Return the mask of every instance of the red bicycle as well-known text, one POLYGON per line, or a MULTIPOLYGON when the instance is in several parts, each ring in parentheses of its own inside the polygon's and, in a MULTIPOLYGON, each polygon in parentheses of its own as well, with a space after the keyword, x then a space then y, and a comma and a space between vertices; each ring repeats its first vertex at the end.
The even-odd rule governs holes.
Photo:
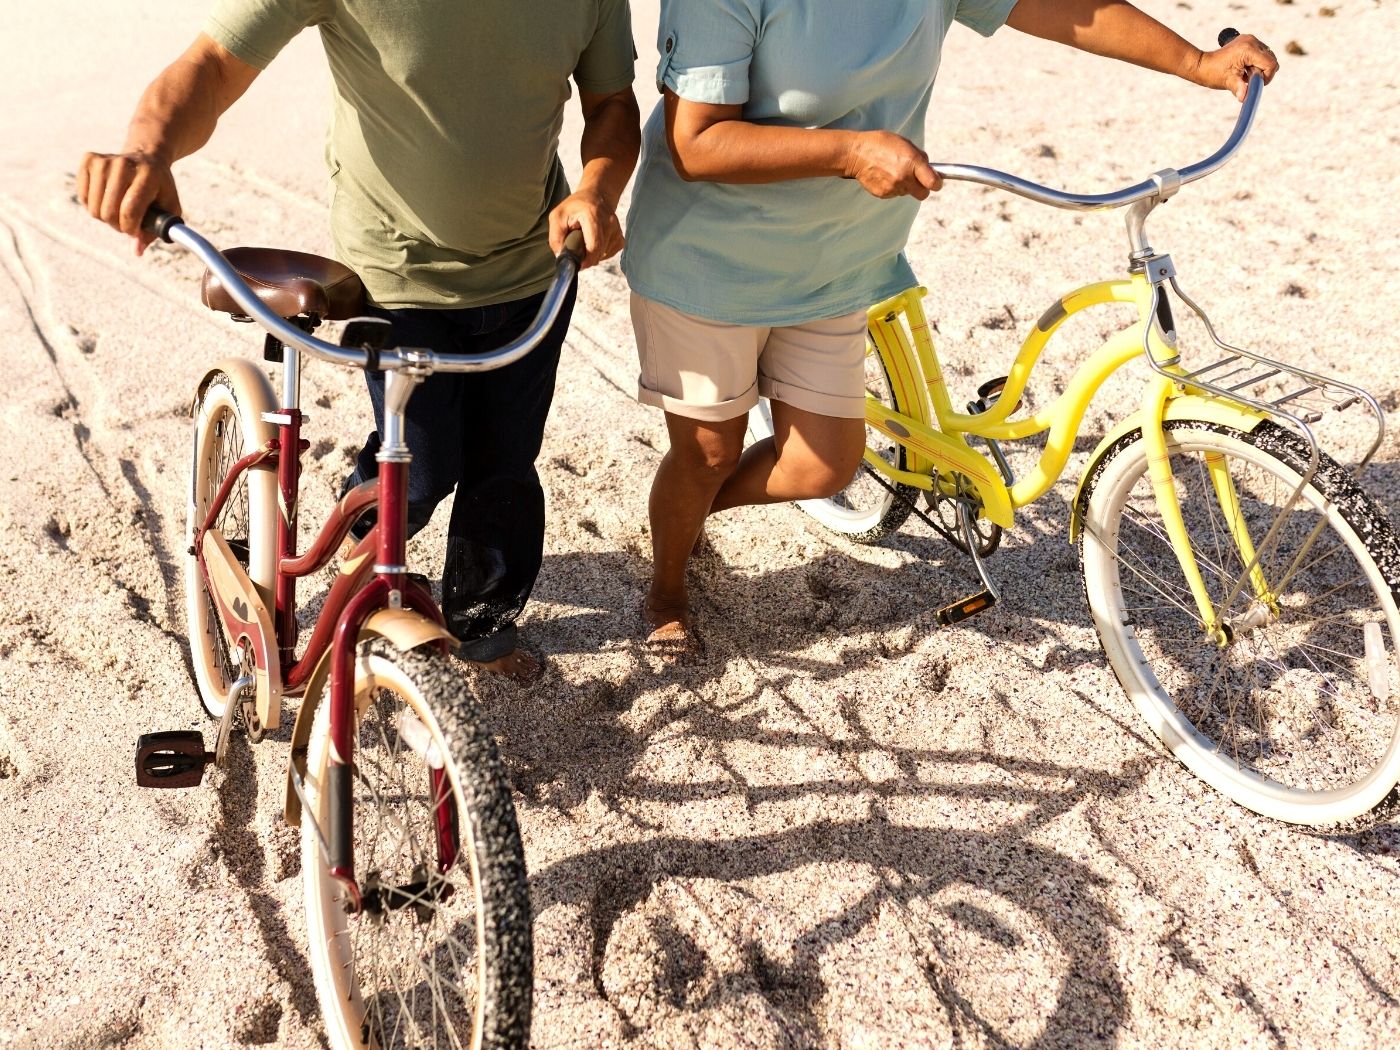
POLYGON ((301 828, 309 956, 330 1042, 337 1047, 523 1047, 528 1043, 532 993, 531 917, 525 865, 509 784, 467 683, 446 655, 454 643, 429 592, 408 574, 405 550, 409 453, 403 437, 404 409, 416 385, 434 371, 476 372, 508 365, 533 350, 557 317, 584 250, 576 231, 557 260, 555 279, 529 329, 506 347, 478 357, 391 346, 391 323, 361 316, 365 296, 357 276, 337 262, 293 251, 241 247, 222 254, 176 216, 151 212, 148 230, 193 252, 207 267, 201 292, 204 305, 266 328, 264 358, 283 366, 280 405, 264 372, 244 358, 224 359, 197 383, 185 570, 189 647, 202 704, 219 723, 213 752, 195 730, 141 736, 135 760, 138 785, 167 788, 195 786, 209 764, 222 764, 236 717, 255 744, 280 725, 283 698, 299 698, 288 765, 285 819, 301 828), (379 476, 345 493, 304 553, 297 551, 303 415, 299 409, 302 355, 387 374, 379 476), (295 581, 326 567, 358 518, 373 508, 377 522, 343 564, 304 647, 299 648, 295 581), (338 346, 312 335, 321 322, 348 320, 338 346))

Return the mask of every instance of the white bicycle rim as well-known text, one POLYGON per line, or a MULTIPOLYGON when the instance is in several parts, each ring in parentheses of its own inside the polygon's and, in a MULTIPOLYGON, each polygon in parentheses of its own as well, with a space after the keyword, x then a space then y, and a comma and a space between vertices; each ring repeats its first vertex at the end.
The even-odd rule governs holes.
MULTIPOLYGON (((322 789, 330 753, 328 698, 323 698, 316 715, 309 743, 305 788, 308 805, 303 809, 301 842, 308 955, 329 1041, 334 1050, 367 1050, 377 1044, 361 1039, 365 1009, 355 972, 350 921, 343 908, 344 889, 330 874, 321 851, 317 828, 329 827, 329 801, 322 789)), ((374 689, 385 688, 397 693, 446 754, 441 728, 420 694, 418 686, 392 661, 371 653, 356 657, 356 703, 362 710, 374 689)), ((478 950, 476 966, 477 984, 472 1049, 481 1042, 485 958, 479 950, 485 940, 484 917, 476 855, 466 837, 470 832, 467 810, 453 761, 445 764, 462 821, 462 851, 467 856, 471 869, 478 950)))
MULTIPOLYGON (((1317 825, 1350 820, 1370 811, 1384 799, 1400 778, 1400 731, 1393 734, 1388 747, 1367 776, 1344 787, 1318 791, 1289 787, 1246 769, 1228 757, 1180 711, 1158 679, 1128 623, 1115 548, 1121 509, 1146 463, 1146 449, 1140 441, 1117 452, 1095 482, 1084 524, 1084 576, 1089 605, 1111 666, 1143 718, 1178 760, 1204 781, 1243 806, 1268 817, 1291 823, 1317 825)), ((1338 509, 1309 484, 1298 504, 1324 516, 1339 536, 1356 559, 1383 608, 1392 639, 1400 639, 1400 620, 1391 591, 1374 559, 1338 509)), ((1225 433, 1196 429, 1168 431, 1168 449, 1185 451, 1207 446, 1273 471, 1288 484, 1296 486, 1301 476, 1276 456, 1225 433)), ((1387 662, 1394 663, 1393 645, 1387 662)))

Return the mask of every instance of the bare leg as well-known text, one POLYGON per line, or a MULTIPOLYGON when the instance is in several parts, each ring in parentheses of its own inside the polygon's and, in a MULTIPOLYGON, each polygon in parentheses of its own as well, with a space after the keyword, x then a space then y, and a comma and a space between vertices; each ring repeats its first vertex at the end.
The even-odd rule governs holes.
POLYGON ((849 484, 861 460, 865 444, 865 420, 827 416, 796 408, 782 402, 772 401, 774 438, 756 443, 744 452, 738 467, 720 487, 709 510, 713 513, 734 507, 829 497, 849 484))
POLYGON ((746 426, 745 416, 719 422, 702 421, 669 413, 665 414, 671 444, 654 478, 649 504, 654 557, 654 576, 643 610, 657 640, 685 640, 690 621, 686 585, 686 564, 717 492, 739 463, 746 426))

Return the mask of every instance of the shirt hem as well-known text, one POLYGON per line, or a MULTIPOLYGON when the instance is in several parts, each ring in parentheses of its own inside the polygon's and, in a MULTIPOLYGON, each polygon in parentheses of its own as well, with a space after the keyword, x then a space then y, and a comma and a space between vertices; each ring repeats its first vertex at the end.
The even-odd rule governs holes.
POLYGON ((400 295, 378 295, 366 283, 366 291, 369 302, 382 309, 467 309, 501 304, 516 301, 546 291, 553 283, 553 274, 510 290, 489 292, 478 295, 455 295, 447 291, 436 297, 425 296, 404 298, 400 295))
POLYGON ((267 56, 253 46, 244 38, 212 16, 206 20, 204 29, 207 35, 240 60, 264 72, 276 56, 267 56))
POLYGON ((726 313, 707 306, 691 303, 674 296, 658 293, 644 285, 629 279, 630 289, 640 296, 679 311, 712 321, 749 327, 784 327, 842 316, 868 308, 916 285, 918 281, 901 278, 877 285, 869 292, 805 304, 800 308, 791 311, 760 315, 744 313, 726 313))
POLYGON ((668 70, 661 83, 680 98, 699 103, 714 105, 741 105, 749 101, 750 90, 747 78, 741 80, 720 74, 668 70))
POLYGON ((575 82, 581 91, 585 91, 596 94, 612 94, 631 86, 635 83, 635 74, 630 72, 624 76, 598 81, 586 81, 575 77, 575 82))

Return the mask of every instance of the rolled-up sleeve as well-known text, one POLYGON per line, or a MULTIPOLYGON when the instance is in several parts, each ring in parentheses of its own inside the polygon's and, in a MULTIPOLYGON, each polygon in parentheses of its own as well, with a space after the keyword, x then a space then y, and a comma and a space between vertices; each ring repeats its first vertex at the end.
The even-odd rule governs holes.
POLYGON ((988 38, 1005 23, 1018 0, 958 0, 956 7, 955 20, 988 38))
POLYGON ((668 88, 679 97, 695 102, 718 105, 740 105, 749 100, 749 69, 758 34, 759 17, 757 0, 663 0, 658 37, 660 60, 657 77, 657 90, 668 88))

